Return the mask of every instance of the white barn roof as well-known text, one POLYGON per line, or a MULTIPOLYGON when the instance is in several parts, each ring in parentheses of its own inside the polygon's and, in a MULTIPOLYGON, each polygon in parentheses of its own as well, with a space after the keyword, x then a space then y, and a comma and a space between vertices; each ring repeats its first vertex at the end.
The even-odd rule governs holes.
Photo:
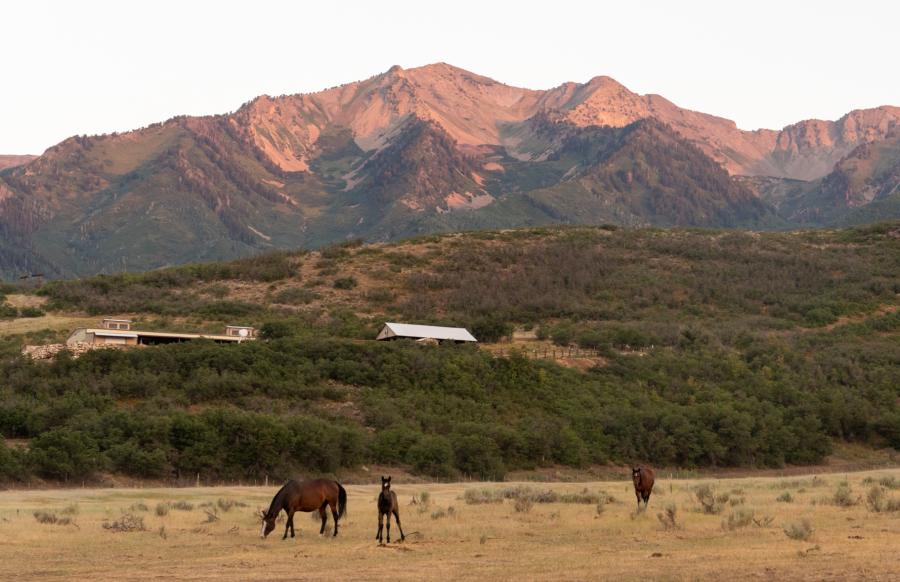
POLYGON ((380 340, 398 338, 427 339, 459 341, 466 342, 477 342, 476 338, 465 328, 458 328, 434 326, 409 324, 387 322, 384 326, 375 339, 380 340))

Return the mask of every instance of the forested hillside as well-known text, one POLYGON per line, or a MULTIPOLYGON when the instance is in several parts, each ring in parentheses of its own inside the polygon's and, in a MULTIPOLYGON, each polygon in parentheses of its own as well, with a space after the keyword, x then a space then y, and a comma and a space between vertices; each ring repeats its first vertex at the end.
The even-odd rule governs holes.
POLYGON ((351 242, 314 252, 277 253, 236 262, 191 265, 158 271, 50 283, 36 291, 50 315, 129 314, 143 328, 216 329, 225 322, 261 326, 263 341, 227 346, 199 343, 121 351, 94 351, 74 360, 64 354, 50 363, 17 358, 21 342, 54 339, 53 330, 3 338, 0 432, 9 444, 0 449, 0 475, 4 480, 83 479, 105 472, 166 479, 202 474, 206 478, 284 476, 297 472, 337 472, 366 463, 398 464, 422 475, 447 478, 463 475, 498 478, 510 470, 645 461, 662 467, 776 466, 822 462, 839 441, 900 448, 900 222, 836 231, 761 233, 677 229, 557 228, 459 234, 369 246, 351 242), (510 355, 496 358, 491 345, 436 347, 371 341, 382 321, 461 324, 510 355), (551 344, 597 349, 589 369, 516 355, 516 347, 551 344), (530 345, 508 340, 514 329, 518 338, 531 332, 530 345))

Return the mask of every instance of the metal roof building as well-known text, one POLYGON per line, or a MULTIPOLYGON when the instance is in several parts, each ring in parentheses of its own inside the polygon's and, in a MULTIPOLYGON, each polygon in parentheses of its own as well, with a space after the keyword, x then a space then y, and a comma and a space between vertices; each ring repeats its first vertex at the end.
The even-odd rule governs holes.
POLYGON ((459 328, 387 322, 377 336, 375 340, 408 339, 413 339, 417 341, 425 341, 429 340, 461 342, 477 342, 476 338, 465 328, 459 328))

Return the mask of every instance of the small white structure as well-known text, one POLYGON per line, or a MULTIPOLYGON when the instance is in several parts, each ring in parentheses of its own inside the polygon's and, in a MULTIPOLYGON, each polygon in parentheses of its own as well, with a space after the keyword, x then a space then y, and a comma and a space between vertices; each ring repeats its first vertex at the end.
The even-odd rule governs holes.
POLYGON ((255 337, 255 328, 248 326, 240 326, 228 325, 226 328, 226 336, 235 337, 243 339, 251 339, 255 337))
POLYGON ((457 328, 387 322, 376 337, 377 340, 412 339, 423 343, 448 341, 461 343, 466 342, 477 342, 476 338, 465 328, 457 328))

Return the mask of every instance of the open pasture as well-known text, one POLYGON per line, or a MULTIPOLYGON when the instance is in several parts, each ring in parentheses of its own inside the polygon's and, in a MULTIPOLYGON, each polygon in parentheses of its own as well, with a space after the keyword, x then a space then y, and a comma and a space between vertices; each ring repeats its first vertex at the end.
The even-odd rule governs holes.
MULTIPOLYGON (((736 579, 791 580, 900 580, 900 469, 858 473, 761 478, 671 480, 660 473, 647 511, 637 512, 631 481, 579 483, 465 483, 422 485, 393 484, 400 501, 405 543, 376 544, 378 485, 348 485, 348 512, 337 538, 318 536, 318 524, 307 514, 296 515, 297 538, 282 541, 283 517, 267 540, 259 539, 259 510, 267 506, 278 486, 165 489, 85 489, 0 492, 0 580, 171 579, 260 580, 309 579, 422 580, 550 579, 683 580, 736 579)), ((394 526, 391 540, 400 538, 394 526)))

